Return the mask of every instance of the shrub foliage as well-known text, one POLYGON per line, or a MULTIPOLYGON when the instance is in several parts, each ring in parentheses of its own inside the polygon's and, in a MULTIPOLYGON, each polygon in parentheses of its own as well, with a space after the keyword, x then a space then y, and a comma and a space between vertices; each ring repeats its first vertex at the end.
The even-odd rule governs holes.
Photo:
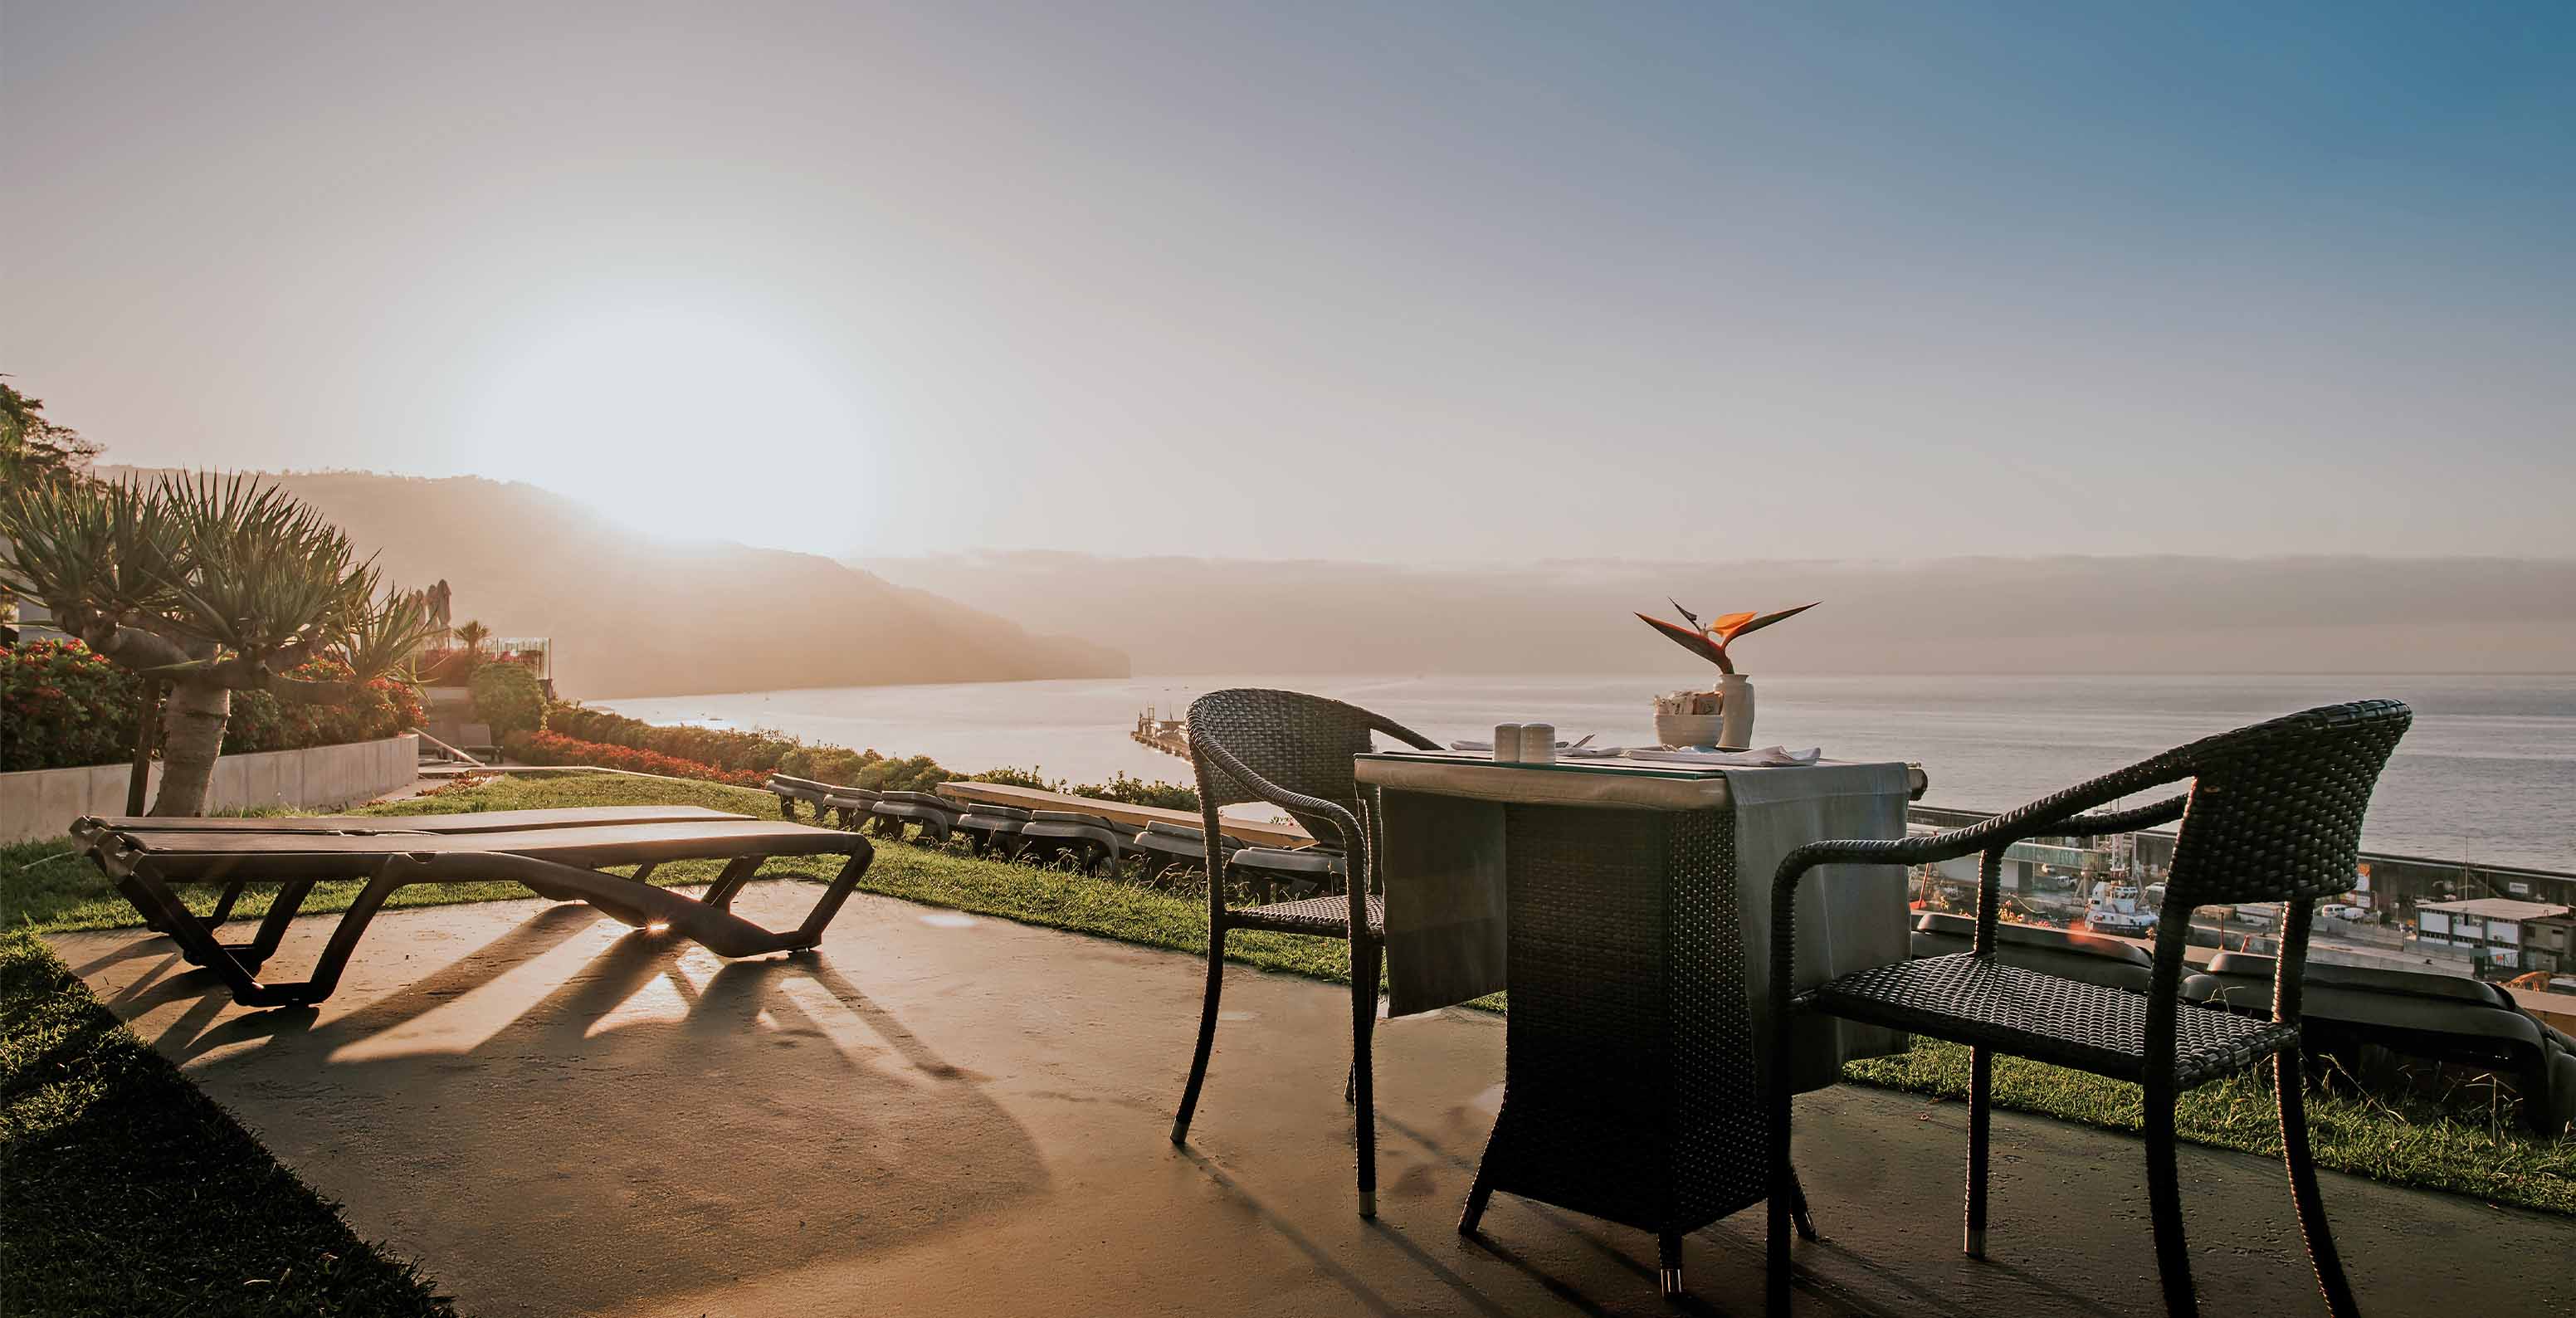
MULTIPOLYGON (((34 641, 0 651, 0 772, 117 763, 130 760, 135 739, 135 714, 144 678, 73 641, 34 641)), ((386 738, 423 724, 423 712, 417 689, 392 677, 380 677, 364 684, 350 700, 332 705, 285 699, 267 690, 236 691, 220 747, 224 754, 285 750, 386 738)), ((351 682, 356 674, 337 658, 314 658, 288 671, 287 677, 309 682, 351 682)))
POLYGON ((546 701, 537 677, 528 666, 512 662, 484 663, 473 672, 468 684, 476 716, 491 728, 496 737, 515 732, 534 732, 546 727, 546 701))
POLYGON ((132 671, 115 665, 77 641, 36 641, 0 652, 0 772, 113 763, 130 759, 135 739, 135 714, 143 679, 132 671))

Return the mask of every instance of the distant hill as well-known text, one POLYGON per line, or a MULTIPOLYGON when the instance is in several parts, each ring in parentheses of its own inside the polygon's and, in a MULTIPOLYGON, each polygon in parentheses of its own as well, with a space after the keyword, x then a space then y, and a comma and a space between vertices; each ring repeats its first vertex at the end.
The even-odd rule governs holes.
POLYGON ((1186 558, 1105 558, 1062 552, 1012 552, 861 561, 882 576, 1049 629, 1123 645, 1141 673, 1699 673, 1706 667, 1634 620, 1631 610, 1669 616, 1668 593, 1703 615, 1823 600, 1823 607, 1742 643, 1745 672, 1946 673, 2576 672, 2576 561, 2562 559, 2101 557, 1957 558, 1898 563, 1741 558, 1682 563, 1566 561, 1468 567, 1186 558))
POLYGON ((273 478, 340 524, 363 552, 376 552, 389 579, 409 588, 449 580, 457 619, 478 618, 498 634, 552 636, 558 689, 571 698, 693 694, 783 688, 1126 675, 1126 657, 1107 645, 1029 633, 1012 622, 817 556, 711 541, 663 541, 618 526, 572 500, 532 486, 473 478, 430 479, 363 473, 288 474, 273 478))

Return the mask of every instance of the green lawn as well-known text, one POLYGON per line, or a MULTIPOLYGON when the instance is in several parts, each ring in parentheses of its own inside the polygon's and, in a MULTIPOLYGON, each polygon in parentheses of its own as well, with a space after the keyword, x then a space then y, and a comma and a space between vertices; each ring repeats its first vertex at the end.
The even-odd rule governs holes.
POLYGON ((164 1059, 117 1021, 31 930, 0 931, 0 1187, 0 1312, 35 1315, 451 1315, 452 1308, 415 1270, 353 1236, 336 1212, 164 1059))
MULTIPOLYGON (((2576 1215, 2576 1139, 2532 1140, 2479 1107, 2448 1111, 2415 1102, 2399 1106, 2334 1085, 2308 1104, 2320 1164, 2390 1182, 2467 1194, 2495 1203, 2576 1215)), ((885 895, 1190 953, 1205 950, 1204 901, 1128 884, 1072 877, 905 845, 882 845, 862 887, 885 895)), ((774 816, 775 806, 765 792, 620 774, 503 777, 433 798, 370 808, 364 814, 625 804, 694 804, 774 816)), ((0 850, 0 919, 48 931, 132 925, 135 916, 86 866, 70 859, 28 866, 56 846, 0 850)), ((2137 1086, 2008 1059, 1997 1066, 1998 1105, 2114 1130, 2133 1131, 2141 1124, 2137 1086)), ((2179 1118, 2184 1139, 2277 1158, 2280 1144, 2267 1080, 2246 1075, 2188 1095, 2179 1118)), ((1966 1050, 1924 1042, 1906 1056, 1856 1064, 1847 1073, 1856 1082, 1963 1101, 1966 1093, 1966 1050)), ((1347 983, 1348 953, 1339 942, 1239 932, 1228 940, 1230 959, 1265 968, 1347 983)), ((395 903, 409 906, 526 895, 512 884, 407 889, 395 903)), ((344 907, 355 884, 317 891, 306 909, 321 912, 344 907)), ((659 870, 655 882, 684 883, 711 879, 715 865, 659 870)), ((832 861, 777 861, 770 870, 826 879, 832 861)), ((243 899, 248 912, 262 904, 254 894, 243 899)))

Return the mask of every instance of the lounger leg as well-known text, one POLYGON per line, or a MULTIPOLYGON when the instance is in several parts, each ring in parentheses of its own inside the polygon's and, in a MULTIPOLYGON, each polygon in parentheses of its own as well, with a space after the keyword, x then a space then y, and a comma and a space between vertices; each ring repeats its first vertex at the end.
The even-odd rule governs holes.
POLYGON ((1364 938, 1355 941, 1352 998, 1354 1029, 1353 1079, 1355 1090, 1359 1215, 1363 1218, 1375 1218, 1376 1157, 1373 1100, 1372 1038, 1378 1003, 1378 950, 1372 940, 1364 938))
POLYGON ((204 920, 209 926, 220 925, 228 920, 246 885, 243 881, 233 881, 225 886, 213 910, 204 920))
POLYGON ((1208 965, 1201 1021, 1191 1068, 1170 1138, 1176 1145, 1185 1143, 1209 1064, 1217 1021, 1223 981, 1225 927, 1211 928, 1208 952, 1208 965))
POLYGON ((1971 1049, 1971 1080, 1968 1165, 1966 1174, 1964 1252, 1972 1258, 1984 1259, 1987 1221, 1987 1192, 1991 1115, 1992 1051, 1981 1046, 1971 1049))
POLYGON ((795 822, 797 818, 795 811, 793 798, 783 795, 778 797, 778 808, 783 819, 790 822, 795 822))
POLYGON ((2300 1224, 2321 1289, 2333 1318, 2353 1318, 2358 1310, 2333 1240, 2319 1192, 2304 1109, 2304 1070, 2299 1047, 2293 1046, 2275 1055, 2275 1080, 2286 1162, 2300 1224))
POLYGON ((1658 1276, 1660 1293, 1667 1298, 1683 1294, 1682 1237, 1680 1232, 1667 1231, 1658 1234, 1659 1269, 1658 1276))
POLYGON ((252 942, 244 945, 227 945, 227 949, 254 972, 274 954, 288 928, 315 883, 311 880, 294 880, 283 884, 272 898, 271 903, 252 942))
POLYGON ((2162 1287, 2168 1314, 2177 1318, 2195 1318, 2198 1312, 2181 1218, 2174 1118, 2176 1096, 2170 1081, 2151 1076, 2145 1085, 2144 1118, 2149 1204, 2162 1287))
POLYGON ((755 857, 739 857, 730 861, 700 899, 707 905, 721 910, 729 908, 741 890, 754 876, 765 858, 755 857))

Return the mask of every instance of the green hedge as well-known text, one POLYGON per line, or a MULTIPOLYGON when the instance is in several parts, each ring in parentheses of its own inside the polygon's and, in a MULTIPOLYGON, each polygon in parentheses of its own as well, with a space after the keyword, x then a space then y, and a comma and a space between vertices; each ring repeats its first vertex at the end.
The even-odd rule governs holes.
POLYGON ((514 732, 535 732, 545 727, 546 698, 534 672, 525 665, 508 662, 485 663, 472 674, 468 686, 476 714, 499 738, 514 732))

